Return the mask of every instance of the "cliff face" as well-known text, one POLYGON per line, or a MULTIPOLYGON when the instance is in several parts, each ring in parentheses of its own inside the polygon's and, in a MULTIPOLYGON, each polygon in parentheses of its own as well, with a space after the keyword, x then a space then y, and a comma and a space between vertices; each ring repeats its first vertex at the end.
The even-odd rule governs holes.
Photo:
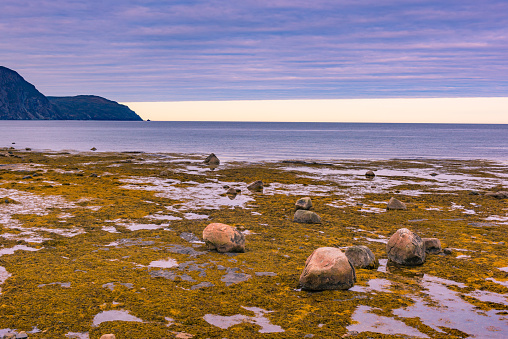
POLYGON ((0 120, 117 120, 142 121, 141 117, 127 107, 116 102, 101 97, 89 95, 81 95, 73 97, 47 97, 42 94, 34 86, 23 79, 17 72, 0 65, 0 120))
POLYGON ((59 119, 61 118, 57 109, 50 103, 48 99, 31 84, 26 81, 16 72, 0 65, 0 119, 9 120, 59 119))
POLYGON ((63 119, 70 120, 112 120, 135 121, 142 121, 142 119, 133 111, 126 106, 118 103, 98 96, 86 95, 78 95, 80 96, 68 97, 47 97, 52 104, 58 109, 63 119))

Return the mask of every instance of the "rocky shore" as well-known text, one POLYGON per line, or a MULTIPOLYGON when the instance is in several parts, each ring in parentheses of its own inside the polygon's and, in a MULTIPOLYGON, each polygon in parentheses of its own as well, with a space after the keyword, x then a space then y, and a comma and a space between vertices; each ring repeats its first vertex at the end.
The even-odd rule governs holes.
POLYGON ((353 160, 318 162, 289 161, 257 163, 223 162, 218 151, 213 156, 176 154, 36 152, 11 148, 0 151, 0 338, 299 338, 376 337, 465 338, 504 338, 508 333, 508 164, 480 161, 436 160, 353 160))

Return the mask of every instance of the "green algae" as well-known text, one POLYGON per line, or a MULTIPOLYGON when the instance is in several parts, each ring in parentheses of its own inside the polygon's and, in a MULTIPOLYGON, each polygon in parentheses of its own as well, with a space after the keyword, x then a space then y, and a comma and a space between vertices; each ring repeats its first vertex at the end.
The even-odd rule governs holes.
MULTIPOLYGON (((35 326, 43 332, 31 334, 31 338, 64 338, 67 332, 89 332, 91 339, 106 333, 114 333, 119 338, 171 338, 178 332, 189 333, 199 338, 213 337, 243 338, 250 337, 293 338, 313 334, 315 338, 330 338, 345 335, 356 307, 362 305, 373 307, 376 314, 395 318, 431 337, 465 337, 457 328, 440 333, 423 323, 416 314, 409 318, 394 317, 393 310, 414 305, 413 296, 422 292, 420 280, 427 275, 466 284, 466 288, 450 286, 451 290, 464 294, 463 299, 482 310, 508 311, 507 305, 484 302, 466 295, 470 291, 477 290, 508 294, 508 288, 485 279, 507 279, 507 273, 497 269, 508 266, 505 223, 480 228, 474 225, 490 215, 506 215, 507 201, 468 194, 468 190, 430 193, 426 184, 401 184, 381 193, 365 193, 354 198, 359 202, 385 201, 394 196, 408 204, 408 210, 365 214, 358 205, 339 209, 332 206, 333 202, 347 193, 347 187, 337 182, 300 176, 299 172, 281 169, 289 164, 225 164, 212 171, 205 168, 198 175, 186 167, 200 165, 183 160, 194 158, 173 154, 170 159, 181 158, 183 162, 170 162, 167 156, 129 153, 53 154, 15 151, 22 158, 0 157, 0 163, 25 167, 27 163, 43 165, 21 174, 15 168, 1 170, 0 188, 17 190, 45 197, 59 196, 70 203, 67 207, 49 207, 44 214, 19 213, 9 216, 25 228, 65 229, 80 228, 87 232, 70 238, 42 230, 44 236, 52 239, 31 246, 39 248, 37 252, 17 251, 13 254, 0 256, 0 265, 13 275, 1 285, 0 306, 0 327, 29 331, 35 326), (386 239, 401 227, 407 227, 423 237, 438 237, 444 247, 456 248, 451 255, 429 255, 424 265, 416 267, 387 267, 387 272, 357 269, 357 285, 366 286, 371 279, 388 279, 391 283, 388 291, 327 291, 311 293, 298 290, 298 280, 306 259, 319 246, 368 245, 378 259, 386 259, 385 244, 367 239, 386 239), (122 179, 151 177, 179 181, 173 187, 184 188, 214 180, 247 184, 255 180, 271 183, 327 186, 329 193, 311 195, 315 211, 324 221, 318 225, 305 225, 292 223, 295 200, 304 195, 298 192, 266 194, 246 193, 254 199, 242 208, 185 209, 185 201, 159 196, 157 190, 125 189, 122 179), (222 222, 252 233, 246 236, 246 252, 232 256, 206 251, 204 245, 188 243, 178 235, 185 231, 200 236, 209 222, 222 222), (242 307, 258 307, 271 312, 265 315, 271 323, 282 327, 286 332, 259 334, 259 327, 251 323, 241 323, 224 330, 209 324, 202 318, 206 314, 229 316, 239 314, 252 315, 242 307), (185 212, 207 215, 207 220, 171 220, 165 229, 130 231, 113 221, 120 220, 131 223, 163 225, 166 221, 145 218, 161 211, 167 212, 166 206, 175 208, 178 216, 185 212), (94 316, 102 311, 125 309, 144 323, 120 321, 105 322, 96 327, 91 327, 94 316), (179 276, 173 280, 149 274, 160 269, 149 267, 151 261, 173 258, 179 263, 193 263, 181 268, 161 269, 179 276), (227 271, 224 267, 251 276, 247 281, 227 286, 222 280, 227 271), (194 256, 173 251, 175 246, 188 247, 204 254, 194 256), (476 214, 468 215, 457 209, 450 209, 453 203, 474 208, 476 214), (394 192, 405 189, 423 191, 419 196, 408 196, 394 192), (193 290, 192 286, 205 281, 214 286, 193 290), (255 272, 275 272, 276 276, 256 276, 255 272), (105 232, 102 227, 112 225, 118 233, 105 232), (37 173, 36 178, 21 180, 24 175, 37 173), (458 254, 468 254, 468 259, 457 259, 458 254), (68 289, 54 282, 71 283, 68 289), (61 213, 69 213, 73 217, 61 218, 61 213), (185 274, 194 281, 181 279, 185 274), (168 325, 167 317, 176 320, 168 325)), ((350 169, 387 168, 404 169, 441 167, 440 171, 490 177, 479 168, 499 168, 489 162, 422 161, 401 161, 346 162, 332 165, 307 165, 316 168, 345 168, 350 169)), ((395 335, 364 332, 354 337, 399 337, 395 335)), ((22 242, 0 238, 0 244, 6 248, 22 242)), ((20 232, 0 223, 2 234, 20 232)), ((422 181, 411 177, 396 177, 400 181, 422 181)))

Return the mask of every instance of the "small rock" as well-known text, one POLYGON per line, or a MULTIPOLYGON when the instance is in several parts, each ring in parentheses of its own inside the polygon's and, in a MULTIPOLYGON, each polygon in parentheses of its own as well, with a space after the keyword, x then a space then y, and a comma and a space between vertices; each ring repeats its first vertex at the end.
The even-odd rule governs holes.
POLYGON ((373 269, 378 267, 378 263, 372 251, 368 247, 364 246, 352 246, 346 249, 345 254, 348 259, 352 265, 356 268, 362 268, 373 269))
POLYGON ((396 231, 390 238, 386 246, 388 258, 389 260, 401 265, 414 266, 423 264, 426 257, 425 248, 423 240, 416 234, 405 228, 403 228, 396 231))
POLYGON ((429 175, 434 177, 438 175, 438 174, 434 172, 429 175))
POLYGON ((211 153, 204 161, 205 164, 212 165, 219 165, 220 163, 220 161, 214 153, 211 153))
POLYGON ((508 197, 508 191, 499 191, 497 192, 491 192, 485 193, 485 196, 493 197, 499 199, 507 199, 508 197))
POLYGON ((20 332, 16 334, 15 338, 18 339, 27 339, 28 337, 27 333, 24 331, 20 331, 20 332))
POLYGON ((14 339, 16 338, 16 334, 12 333, 8 333, 4 335, 3 338, 4 339, 14 339))
POLYGON ((230 252, 245 252, 245 239, 244 235, 235 228, 231 226, 225 224, 219 223, 211 223, 204 229, 203 234, 203 239, 210 250, 216 249, 219 253, 230 252))
POLYGON ((116 336, 113 334, 105 334, 101 336, 100 339, 116 339, 116 336))
POLYGON ((297 200, 297 201, 295 204, 295 210, 310 210, 312 207, 312 202, 310 197, 305 197, 297 200))
POLYGON ((229 185, 225 185, 224 184, 223 189, 228 189, 231 187, 229 185))
POLYGON ((366 172, 365 175, 367 178, 373 178, 375 177, 375 173, 371 170, 370 170, 366 172))
POLYGON ((93 173, 89 176, 92 177, 96 178, 99 176, 95 173, 93 173))
POLYGON ((313 224, 317 224, 321 223, 321 219, 315 212, 306 210, 297 210, 294 215, 294 217, 293 222, 302 223, 313 224))
POLYGON ((351 288, 356 281, 355 270, 344 253, 340 249, 331 247, 322 247, 315 250, 308 258, 306 262, 305 267, 299 279, 300 286, 305 290, 337 290, 335 289, 345 290, 351 288))
POLYGON ((387 210, 405 210, 407 209, 406 205, 397 199, 392 197, 389 201, 387 205, 387 210))
POLYGON ((97 149, 96 147, 93 147, 89 150, 94 151, 98 150, 97 149))
POLYGON ((443 248, 443 253, 447 255, 450 255, 454 252, 449 248, 445 248, 444 250, 443 248))
POLYGON ((31 151, 31 148, 27 148, 29 147, 25 148, 26 151, 31 151))
POLYGON ((433 253, 431 254, 440 253, 442 250, 440 240, 436 238, 422 238, 423 242, 424 242, 425 250, 426 253, 433 253))
POLYGON ((226 192, 226 194, 231 195, 235 195, 237 194, 237 190, 236 189, 231 187, 232 188, 229 188, 226 192))
POLYGON ((263 182, 260 180, 258 180, 251 183, 247 186, 248 189, 252 191, 263 191, 264 185, 263 187, 263 182))
POLYGON ((475 196, 480 194, 478 191, 474 190, 473 190, 469 192, 469 195, 475 195, 475 196))
POLYGON ((34 178, 30 175, 25 175, 27 176, 22 177, 22 179, 29 179, 34 178))

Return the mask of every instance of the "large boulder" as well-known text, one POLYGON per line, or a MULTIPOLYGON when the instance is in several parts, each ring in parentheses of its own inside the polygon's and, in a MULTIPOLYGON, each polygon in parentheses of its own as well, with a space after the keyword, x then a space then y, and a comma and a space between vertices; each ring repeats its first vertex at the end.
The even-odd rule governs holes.
POLYGON ((315 212, 306 210, 300 210, 302 209, 295 211, 293 222, 302 223, 313 224, 317 224, 321 223, 321 219, 315 212))
POLYGON ((442 250, 440 240, 437 238, 422 238, 423 242, 424 242, 425 252, 428 253, 440 253, 442 250))
POLYGON ((295 204, 295 210, 310 210, 312 207, 312 202, 310 197, 305 197, 297 200, 297 201, 295 204))
POLYGON ((207 247, 212 250, 214 249, 221 253, 228 252, 245 252, 245 239, 244 235, 235 228, 231 226, 225 224, 219 223, 211 223, 204 229, 203 234, 203 239, 205 242, 207 247))
POLYGON ((363 268, 372 269, 378 267, 378 263, 372 251, 368 247, 364 246, 352 246, 346 249, 345 254, 348 259, 352 265, 356 268, 363 268))
POLYGON ((315 250, 308 258, 306 262, 305 267, 300 277, 299 283, 303 290, 345 290, 351 288, 356 281, 355 270, 344 253, 340 249, 331 247, 322 247, 315 250))
POLYGON ((217 156, 213 153, 210 154, 206 159, 205 157, 204 163, 208 165, 214 165, 216 166, 220 164, 220 161, 217 156))
POLYGON ((397 199, 392 197, 389 201, 387 205, 387 210, 406 210, 407 208, 405 204, 397 199))
POLYGON ((249 184, 247 187, 250 191, 263 191, 263 183, 260 179, 249 184))
POLYGON ((414 266, 423 264, 426 258, 425 246, 423 241, 419 236, 408 229, 403 228, 396 231, 390 238, 386 246, 388 258, 389 260, 401 265, 414 266))

